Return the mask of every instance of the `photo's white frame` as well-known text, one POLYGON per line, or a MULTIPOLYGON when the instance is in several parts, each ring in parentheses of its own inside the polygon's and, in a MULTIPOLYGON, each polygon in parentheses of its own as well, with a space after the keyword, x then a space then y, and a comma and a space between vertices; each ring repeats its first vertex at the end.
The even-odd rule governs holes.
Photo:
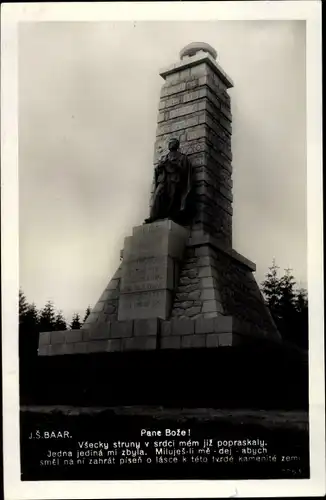
POLYGON ((4 489, 7 500, 78 498, 177 498, 224 497, 317 496, 325 494, 325 437, 324 362, 323 253, 322 176, 322 74, 321 51, 321 1, 277 1, 173 2, 129 3, 127 9, 125 2, 107 3, 38 3, 2 4, 1 9, 1 185, 2 315, 4 489), (100 21, 150 21, 167 21, 296 20, 306 20, 307 146, 307 187, 309 338, 310 453, 311 478, 306 480, 241 480, 237 481, 199 480, 85 481, 48 481, 20 482, 19 418, 18 365, 18 213, 18 172, 17 31, 18 23, 30 21, 100 21))

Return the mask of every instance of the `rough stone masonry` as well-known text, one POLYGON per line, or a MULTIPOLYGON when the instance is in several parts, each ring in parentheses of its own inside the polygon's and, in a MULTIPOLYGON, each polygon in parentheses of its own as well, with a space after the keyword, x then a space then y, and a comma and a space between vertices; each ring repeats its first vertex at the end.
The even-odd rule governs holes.
POLYGON ((165 220, 133 228, 132 236, 126 238, 119 267, 80 330, 44 332, 40 334, 39 355, 57 355, 107 351, 206 348, 241 345, 263 340, 282 342, 253 274, 255 265, 232 248, 232 158, 231 147, 232 119, 230 98, 227 91, 234 84, 216 61, 216 51, 206 43, 191 43, 180 52, 180 60, 159 73, 164 80, 160 96, 154 155, 154 166, 166 151, 170 138, 178 138, 181 152, 188 156, 194 172, 194 212, 190 226, 183 227, 169 220, 165 220))

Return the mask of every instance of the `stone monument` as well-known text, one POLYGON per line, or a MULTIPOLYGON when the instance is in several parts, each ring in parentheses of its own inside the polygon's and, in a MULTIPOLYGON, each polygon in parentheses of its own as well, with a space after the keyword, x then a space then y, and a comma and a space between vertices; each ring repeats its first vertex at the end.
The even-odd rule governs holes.
POLYGON ((278 343, 282 341, 253 275, 255 265, 232 248, 232 196, 231 107, 228 89, 234 87, 231 79, 218 64, 216 51, 206 43, 191 43, 180 52, 180 60, 159 73, 164 80, 160 97, 154 156, 153 194, 148 217, 143 224, 133 228, 131 236, 126 237, 119 267, 80 330, 44 332, 39 335, 39 355, 55 355, 85 353, 89 352, 197 348, 218 348, 267 341, 278 343))

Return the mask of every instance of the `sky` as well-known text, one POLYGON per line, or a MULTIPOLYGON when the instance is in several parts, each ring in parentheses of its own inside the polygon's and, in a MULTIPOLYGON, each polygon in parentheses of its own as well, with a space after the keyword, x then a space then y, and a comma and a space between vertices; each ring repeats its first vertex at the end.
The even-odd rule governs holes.
POLYGON ((148 213, 160 89, 164 82, 159 71, 179 60, 179 52, 188 42, 199 41, 209 43, 218 51, 217 61, 234 82, 234 88, 229 90, 233 119, 232 151, 233 155, 233 248, 257 264, 256 279, 260 284, 274 257, 281 272, 290 267, 300 286, 307 287, 306 182, 305 23, 301 21, 120 22, 42 22, 21 24, 19 32, 19 282, 29 302, 34 302, 40 309, 50 299, 69 321, 74 312, 84 313, 87 306, 95 304, 118 266, 124 237, 130 235, 133 227, 141 224, 148 213))

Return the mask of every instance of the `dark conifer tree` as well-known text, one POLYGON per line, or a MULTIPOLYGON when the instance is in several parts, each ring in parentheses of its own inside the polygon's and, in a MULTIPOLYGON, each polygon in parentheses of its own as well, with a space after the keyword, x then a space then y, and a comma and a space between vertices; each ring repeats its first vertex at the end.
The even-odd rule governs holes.
POLYGON ((33 304, 29 304, 24 318, 24 325, 26 329, 26 331, 38 331, 39 329, 39 313, 34 302, 33 304))
POLYGON ((277 267, 274 259, 273 263, 268 272, 265 279, 262 283, 262 291, 277 327, 284 340, 291 342, 302 348, 308 348, 308 307, 307 292, 303 289, 297 290, 297 286, 296 281, 290 269, 285 269, 284 275, 278 278, 278 265, 277 267))
POLYGON ((48 301, 44 307, 41 311, 40 316, 40 332, 51 331, 55 330, 55 328, 56 320, 54 307, 52 301, 48 301))
POLYGON ((273 259, 272 266, 269 267, 269 270, 266 275, 265 279, 262 283, 262 291, 267 304, 274 319, 277 323, 279 316, 279 307, 281 296, 281 286, 280 279, 278 276, 278 270, 279 268, 276 264, 275 259, 273 259))
POLYGON ((282 335, 290 341, 295 342, 297 337, 296 326, 297 320, 296 316, 295 299, 296 294, 295 289, 296 284, 295 279, 291 272, 291 269, 286 269, 285 274, 281 277, 280 282, 280 286, 281 292, 279 306, 279 328, 282 335))
POLYGON ((39 314, 35 304, 29 304, 23 291, 20 288, 19 293, 19 330, 21 333, 25 333, 38 331, 39 321, 39 314))
POLYGON ((55 325, 54 329, 57 330, 65 330, 67 329, 67 325, 62 313, 62 311, 58 311, 55 318, 55 325))
POLYGON ((291 272, 291 269, 285 269, 285 273, 280 280, 280 290, 281 292, 280 297, 280 301, 279 305, 285 313, 291 313, 295 310, 296 290, 295 292, 296 283, 295 279, 291 272))
POLYGON ((297 316, 296 329, 297 327, 297 339, 298 345, 304 349, 308 349, 308 337, 309 325, 308 306, 308 302, 307 291, 302 288, 297 291, 295 301, 295 305, 297 316))
POLYGON ((70 329, 80 329, 81 327, 80 317, 78 313, 75 313, 72 318, 72 321, 70 325, 70 329))
POLYGON ((91 309, 89 305, 86 310, 85 315, 83 321, 84 324, 87 318, 91 312, 91 309))
POLYGON ((24 293, 22 290, 23 289, 19 289, 19 325, 21 325, 24 321, 28 308, 28 303, 24 293))
POLYGON ((300 313, 309 311, 308 310, 308 303, 307 292, 305 289, 301 288, 297 291, 297 293, 295 299, 295 304, 296 310, 300 313))
POLYGON ((24 371, 23 367, 28 367, 31 362, 34 362, 35 356, 37 355, 39 332, 39 313, 34 303, 29 304, 22 290, 19 290, 19 348, 20 368, 24 371))

